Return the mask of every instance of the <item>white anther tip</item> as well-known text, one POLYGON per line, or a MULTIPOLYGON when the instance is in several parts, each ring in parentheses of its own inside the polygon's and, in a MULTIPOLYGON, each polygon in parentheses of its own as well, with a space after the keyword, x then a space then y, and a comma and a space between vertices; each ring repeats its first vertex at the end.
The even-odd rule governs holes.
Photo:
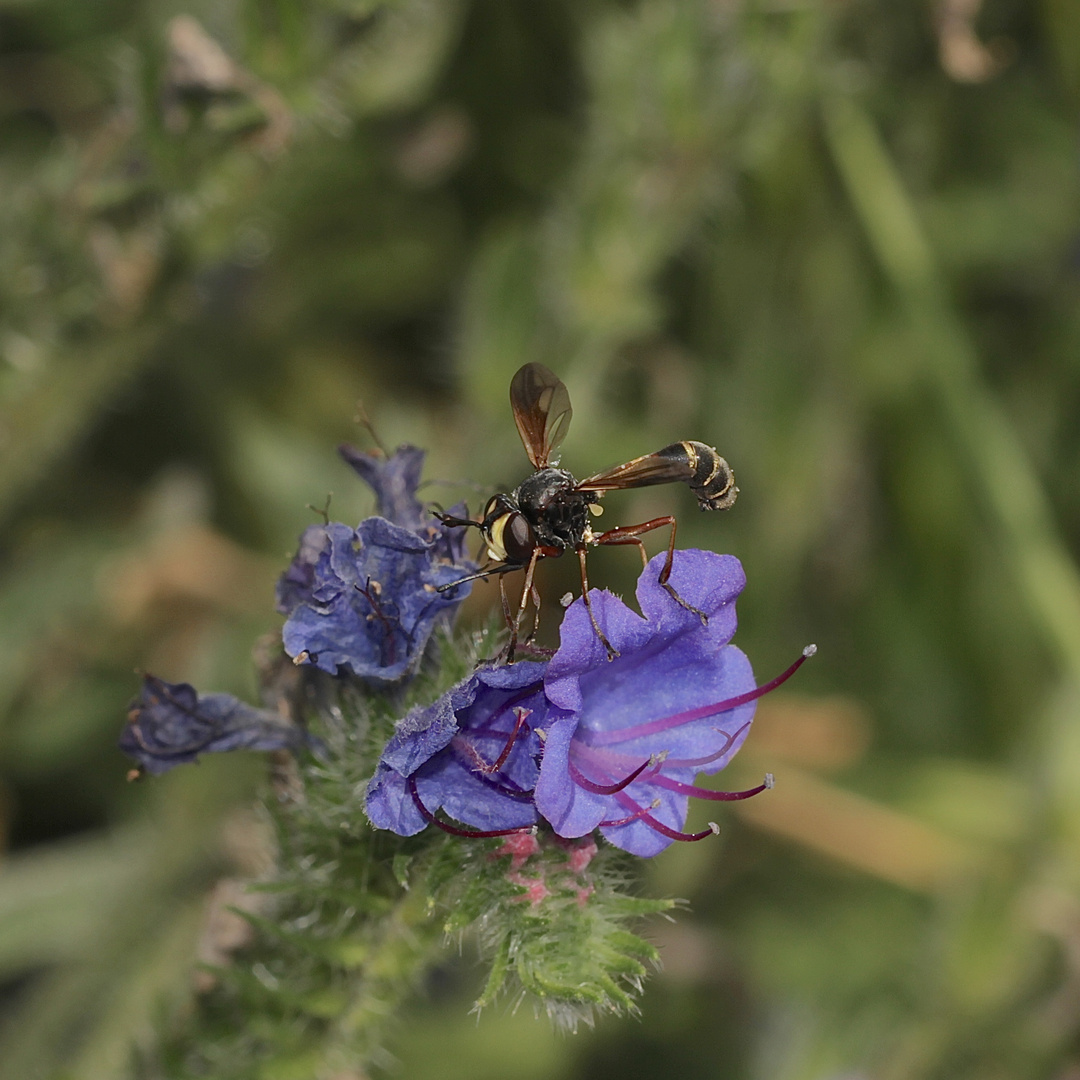
POLYGON ((806 658, 810 658, 816 654, 818 648, 816 644, 810 644, 804 648, 802 655, 806 658))
POLYGON ((721 832, 720 825, 715 822, 711 821, 707 823, 709 829, 713 834, 718 836, 721 832))
POLYGON ((764 779, 764 785, 766 789, 773 789, 775 785, 774 775, 771 773, 766 773, 764 779))
POLYGON ((560 598, 559 604, 564 608, 568 608, 573 601, 574 597, 572 592, 568 591, 560 598))

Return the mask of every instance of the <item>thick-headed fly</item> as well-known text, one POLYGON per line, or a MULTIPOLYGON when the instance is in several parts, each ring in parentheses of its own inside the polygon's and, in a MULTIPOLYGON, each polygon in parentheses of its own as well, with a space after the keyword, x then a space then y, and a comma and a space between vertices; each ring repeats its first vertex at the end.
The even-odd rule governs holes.
POLYGON ((537 619, 526 644, 530 644, 539 621, 539 597, 533 581, 537 561, 573 550, 578 554, 584 601, 594 629, 611 659, 618 655, 596 621, 589 599, 585 552, 590 545, 637 545, 645 564, 648 560, 641 535, 665 526, 671 527, 667 558, 658 580, 676 602, 706 620, 706 616, 686 602, 668 582, 672 566, 676 529, 675 517, 668 515, 642 523, 594 533, 590 518, 603 512, 600 501, 607 491, 681 482, 688 484, 704 510, 728 509, 739 494, 731 468, 712 446, 685 440, 578 481, 568 471, 558 468, 555 453, 567 432, 572 414, 568 391, 560 379, 545 366, 532 362, 519 369, 510 385, 510 399, 515 421, 534 471, 513 492, 496 494, 487 503, 480 522, 441 514, 446 525, 478 527, 486 544, 489 563, 477 573, 461 581, 499 575, 503 608, 511 636, 506 650, 507 662, 513 662, 520 622, 531 595, 537 619), (524 568, 526 580, 515 616, 507 599, 502 574, 524 568))

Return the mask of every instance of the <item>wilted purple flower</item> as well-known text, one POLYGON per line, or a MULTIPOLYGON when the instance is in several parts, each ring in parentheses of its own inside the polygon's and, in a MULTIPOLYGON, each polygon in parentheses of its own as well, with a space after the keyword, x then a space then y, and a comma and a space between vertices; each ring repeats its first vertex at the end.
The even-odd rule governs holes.
POLYGON ((580 599, 567 610, 561 629, 561 646, 546 669, 545 692, 549 700, 570 715, 543 726, 544 752, 534 798, 539 812, 564 837, 584 836, 597 828, 614 844, 636 855, 652 856, 676 840, 700 839, 710 833, 683 833, 689 797, 728 800, 754 795, 772 782, 744 792, 716 792, 692 785, 697 772, 715 773, 727 764, 747 736, 757 698, 794 672, 810 650, 778 680, 756 688, 748 659, 729 642, 736 628, 735 600, 746 582, 742 567, 734 557, 695 550, 676 552, 670 581, 682 598, 709 617, 705 626, 697 614, 677 604, 657 581, 664 555, 654 558, 638 580, 637 595, 644 619, 608 592, 594 592, 592 602, 597 621, 620 655, 610 662, 580 599))
POLYGON ((309 527, 302 536, 298 554, 278 584, 278 609, 288 616, 282 633, 286 652, 298 662, 311 663, 334 675, 344 665, 360 677, 394 682, 409 673, 421 656, 437 620, 454 609, 469 591, 468 583, 442 592, 438 590, 462 577, 462 568, 438 558, 435 541, 379 517, 365 519, 356 530, 338 523, 309 527))
MULTIPOLYGON (((340 455, 374 491, 378 515, 433 542, 435 555, 459 566, 468 565, 466 555, 466 530, 448 527, 428 512, 416 496, 426 451, 404 443, 388 456, 380 452, 364 452, 346 443, 338 447, 340 455)), ((451 507, 450 516, 462 517, 466 513, 464 504, 451 507)))
POLYGON ((254 708, 230 695, 222 693, 199 695, 189 684, 171 684, 151 675, 145 675, 140 693, 129 708, 127 724, 119 740, 119 748, 139 763, 141 769, 152 774, 161 774, 178 765, 194 761, 201 754, 244 749, 266 751, 297 748, 306 742, 304 732, 272 712, 254 708))
POLYGON ((512 666, 481 668, 430 706, 413 710, 399 724, 383 753, 367 793, 367 814, 377 827, 412 836, 431 822, 455 834, 470 836, 501 835, 527 828, 538 820, 532 794, 539 772, 538 761, 541 745, 533 724, 563 719, 565 714, 551 706, 543 692, 544 663, 522 662, 512 666), (438 809, 473 828, 464 830, 434 818, 438 809))
POLYGON ((404 444, 391 455, 363 452, 344 444, 340 454, 374 490, 380 516, 366 519, 357 529, 338 523, 311 526, 301 535, 299 551, 277 585, 277 607, 288 618, 283 630, 284 649, 299 663, 311 663, 334 675, 342 665, 364 678, 393 683, 409 674, 419 660, 438 618, 449 616, 470 590, 468 583, 438 592, 475 568, 465 557, 463 536, 426 512, 416 495, 425 452, 404 444))
POLYGON ((414 446, 401 444, 392 455, 375 452, 364 452, 348 444, 341 444, 338 453, 374 491, 378 515, 403 528, 419 532, 424 526, 429 516, 416 496, 426 451, 414 446))

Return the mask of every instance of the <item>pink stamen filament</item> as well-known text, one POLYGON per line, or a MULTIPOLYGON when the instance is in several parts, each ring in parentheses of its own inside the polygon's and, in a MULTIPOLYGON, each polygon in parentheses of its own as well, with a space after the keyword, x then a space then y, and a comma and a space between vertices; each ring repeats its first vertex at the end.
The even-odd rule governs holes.
MULTIPOLYGON (((482 767, 487 764, 472 745, 459 734, 451 740, 451 749, 458 764, 476 779, 488 787, 508 797, 528 802, 534 795, 535 788, 523 789, 509 776, 500 773, 502 779, 496 779, 494 775, 487 774, 482 767)), ((498 732, 499 738, 504 738, 506 733, 498 732)))
POLYGON ((501 782, 481 773, 475 773, 476 778, 492 789, 508 797, 523 801, 532 800, 535 794, 535 789, 523 789, 515 785, 509 777, 504 778, 506 782, 501 782))
MULTIPOLYGON (((663 758, 655 754, 652 759, 661 768, 700 768, 721 758, 727 754, 733 743, 750 728, 749 721, 732 734, 726 733, 718 728, 713 729, 724 738, 724 745, 713 753, 702 757, 681 759, 669 757, 663 758)), ((610 770, 630 765, 635 759, 632 755, 617 751, 605 750, 597 750, 575 738, 572 741, 572 753, 580 758, 596 763, 602 768, 610 770)))
POLYGON ((499 771, 508 758, 515 743, 525 725, 526 718, 531 715, 531 710, 521 707, 515 708, 516 721, 498 758, 490 765, 480 769, 484 772, 490 774, 499 771))
POLYGON ((593 746, 605 746, 659 733, 691 722, 731 710, 758 699, 787 681, 816 651, 816 646, 808 646, 797 660, 783 672, 769 682, 744 693, 714 704, 703 706, 668 717, 613 731, 589 732, 589 744, 593 746))
POLYGON ((597 827, 620 827, 632 823, 633 821, 640 820, 648 814, 648 810, 639 807, 637 811, 621 819, 605 820, 599 822, 597 827))
POLYGON ((461 828, 439 820, 423 803, 419 795, 414 775, 407 778, 409 793, 415 805, 423 818, 429 823, 452 835, 467 838, 489 838, 521 834, 532 832, 535 826, 525 826, 494 830, 474 830, 461 828))
POLYGON ((606 785, 590 780, 579 771, 572 761, 568 762, 570 775, 576 784, 586 790, 598 795, 612 795, 621 791, 640 776, 652 763, 652 758, 642 763, 628 775, 620 781, 606 785))
POLYGON ((726 755, 736 739, 749 729, 750 725, 748 721, 734 733, 730 734, 723 732, 718 728, 714 730, 725 736, 725 743, 723 747, 714 753, 704 757, 683 759, 667 758, 664 764, 668 767, 677 768, 691 767, 700 768, 726 755))
POLYGON ((647 810, 640 807, 628 796, 620 791, 615 797, 621 804, 632 811, 631 817, 623 824, 638 818, 655 831, 670 839, 685 842, 696 842, 719 833, 719 827, 710 822, 710 828, 698 833, 687 833, 676 830, 659 821, 647 810))
MULTIPOLYGON (((574 737, 571 741, 571 752, 577 760, 587 762, 604 773, 606 778, 613 781, 613 777, 626 770, 636 768, 641 756, 616 751, 596 749, 574 737)), ((662 760, 661 755, 653 755, 645 764, 660 764, 662 760)))
POLYGON ((659 774, 649 779, 649 783, 668 790, 702 799, 718 801, 736 801, 749 798, 773 786, 768 779, 761 784, 751 789, 734 792, 717 791, 684 783, 659 774))
POLYGON ((487 775, 492 775, 500 770, 508 758, 525 724, 526 719, 531 714, 531 710, 519 708, 515 710, 516 716, 515 724, 510 733, 484 731, 479 734, 490 736, 496 735, 505 739, 505 744, 497 759, 490 763, 481 756, 467 736, 477 734, 476 732, 461 733, 453 737, 453 745, 469 760, 471 770, 487 775))

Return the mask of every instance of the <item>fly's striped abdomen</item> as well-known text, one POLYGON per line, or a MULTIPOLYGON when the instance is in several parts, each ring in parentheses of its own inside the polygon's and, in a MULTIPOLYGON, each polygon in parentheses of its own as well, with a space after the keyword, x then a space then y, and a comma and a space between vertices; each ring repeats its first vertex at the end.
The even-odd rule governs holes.
POLYGON ((697 497, 701 508, 711 510, 727 509, 734 503, 738 493, 731 468, 714 448, 699 442, 688 440, 672 444, 656 452, 655 457, 663 459, 676 467, 682 465, 686 471, 679 477, 672 475, 670 479, 681 479, 685 481, 697 497))

